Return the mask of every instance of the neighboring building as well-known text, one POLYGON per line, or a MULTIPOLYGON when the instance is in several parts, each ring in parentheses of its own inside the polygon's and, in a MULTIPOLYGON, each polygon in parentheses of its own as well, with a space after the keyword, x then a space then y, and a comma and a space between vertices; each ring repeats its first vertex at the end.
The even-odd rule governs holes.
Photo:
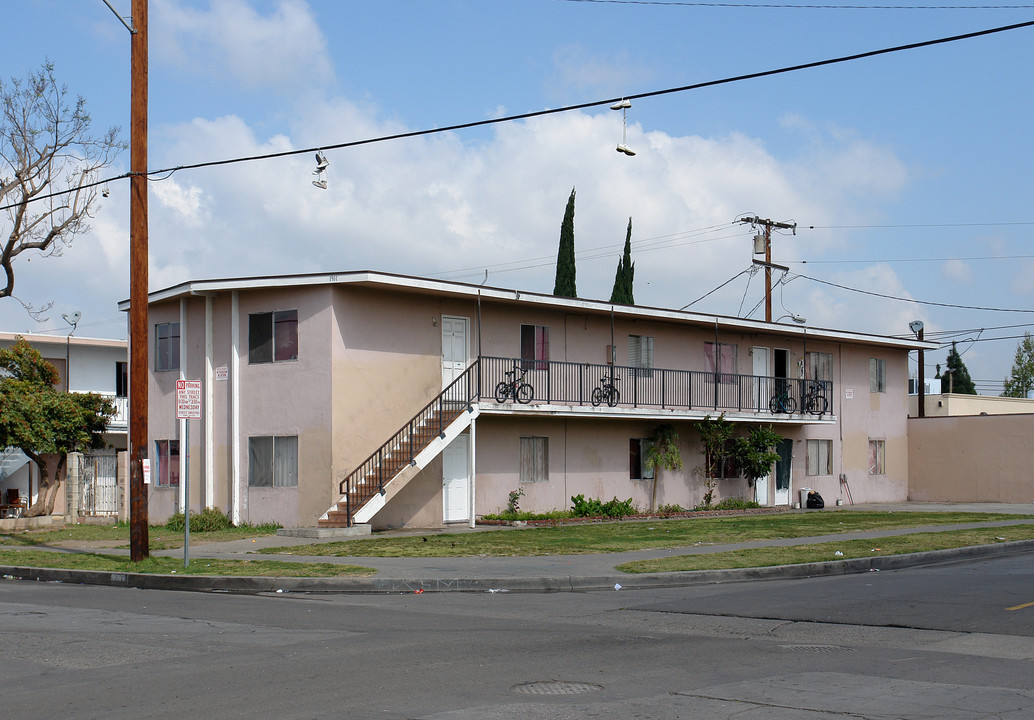
MULTIPOLYGON (((116 414, 109 424, 104 436, 106 447, 98 452, 105 475, 111 474, 112 489, 105 491, 105 503, 115 503, 114 491, 115 453, 127 449, 128 407, 127 341, 121 340, 0 332, 0 349, 13 346, 19 337, 23 338, 57 369, 60 379, 59 389, 63 391, 97 393, 111 397, 116 407, 116 414)), ((35 501, 39 485, 38 469, 20 450, 10 448, 0 451, 0 491, 6 499, 7 489, 17 488, 21 497, 29 498, 29 504, 35 501)), ((64 514, 64 493, 58 495, 54 514, 64 514)), ((89 496, 83 495, 84 499, 92 502, 95 498, 91 489, 89 496)))
MULTIPOLYGON (((1034 413, 1034 399, 949 393, 929 394, 925 397, 925 416, 930 417, 988 415, 1013 414, 1025 414, 1034 413)), ((912 395, 909 399, 909 418, 918 417, 918 396, 912 395)))
POLYGON ((830 505, 839 497, 856 502, 902 501, 907 497, 907 352, 935 346, 909 340, 552 296, 373 272, 193 281, 151 293, 148 320, 151 363, 149 390, 150 518, 157 522, 183 506, 184 477, 190 477, 192 508, 220 507, 238 522, 276 521, 287 527, 369 522, 376 527, 443 525, 505 508, 509 491, 523 489, 522 510, 569 508, 571 496, 631 498, 641 507, 677 504, 689 508, 703 500, 700 443, 693 421, 720 414, 740 426, 771 425, 785 438, 774 474, 752 488, 729 467, 715 497, 755 496, 764 505, 792 505, 802 487, 817 489, 830 505), (640 462, 656 427, 674 424, 686 470, 650 478, 640 462), (176 420, 176 385, 177 379, 202 380, 202 420, 176 420), (495 387, 513 367, 535 388, 530 404, 495 401, 495 387), (787 397, 799 407, 821 394, 827 407, 822 414, 771 412, 772 397, 787 397), (613 374, 621 398, 614 407, 592 405, 592 391, 613 374))

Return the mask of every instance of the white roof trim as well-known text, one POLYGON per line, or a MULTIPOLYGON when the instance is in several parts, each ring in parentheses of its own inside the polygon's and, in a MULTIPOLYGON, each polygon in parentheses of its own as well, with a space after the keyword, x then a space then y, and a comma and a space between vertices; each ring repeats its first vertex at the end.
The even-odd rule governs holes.
MULTIPOLYGON (((758 332, 827 341, 842 341, 911 349, 937 350, 941 346, 933 342, 920 342, 913 338, 901 338, 796 325, 787 325, 733 317, 642 306, 617 305, 603 301, 565 298, 518 290, 482 286, 374 271, 350 271, 346 272, 190 281, 150 293, 149 303, 163 302, 189 296, 213 294, 232 291, 326 285, 365 284, 426 292, 483 299, 605 314, 613 313, 617 316, 700 325, 716 326, 720 329, 743 332, 758 332)), ((119 310, 128 311, 130 303, 128 299, 118 304, 119 310)))

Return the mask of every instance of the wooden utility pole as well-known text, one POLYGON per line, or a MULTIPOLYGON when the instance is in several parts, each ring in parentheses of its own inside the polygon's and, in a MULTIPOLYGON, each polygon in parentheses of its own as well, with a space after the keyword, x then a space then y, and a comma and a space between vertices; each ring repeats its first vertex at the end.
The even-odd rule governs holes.
POLYGON ((130 339, 130 450, 129 456, 130 486, 130 557, 136 563, 149 556, 147 488, 144 483, 144 462, 148 456, 148 216, 147 139, 148 69, 147 0, 133 0, 132 7, 133 32, 131 42, 130 211, 130 295, 129 331, 130 339))
MULTIPOLYGON (((792 230, 795 235, 796 223, 790 223, 776 222, 769 219, 763 219, 753 216, 738 220, 743 223, 749 223, 753 226, 762 226, 764 230, 765 280, 765 322, 772 322, 772 283, 771 232, 773 228, 792 230)), ((754 254, 760 254, 756 248, 754 254)))

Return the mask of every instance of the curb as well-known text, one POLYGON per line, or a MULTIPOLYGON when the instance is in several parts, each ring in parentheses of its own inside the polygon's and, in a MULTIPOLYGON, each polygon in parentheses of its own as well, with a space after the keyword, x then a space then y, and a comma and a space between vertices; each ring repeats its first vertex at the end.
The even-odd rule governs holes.
POLYGON ((414 579, 324 578, 170 575, 4 566, 0 566, 2 579, 133 588, 138 589, 256 594, 265 593, 348 593, 361 594, 443 592, 511 592, 534 593, 575 592, 616 589, 655 589, 739 582, 834 576, 910 568, 960 560, 997 557, 1034 551, 1034 539, 1003 543, 880 557, 862 558, 770 567, 604 576, 558 576, 511 578, 436 578, 414 579))

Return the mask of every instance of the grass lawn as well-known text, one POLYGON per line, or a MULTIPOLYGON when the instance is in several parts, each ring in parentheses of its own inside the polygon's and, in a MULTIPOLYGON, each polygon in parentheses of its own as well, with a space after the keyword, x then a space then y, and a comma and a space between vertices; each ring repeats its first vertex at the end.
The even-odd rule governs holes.
POLYGON ((138 563, 131 562, 128 557, 84 552, 57 552, 41 550, 0 550, 0 565, 41 568, 52 568, 114 572, 226 576, 297 577, 367 577, 376 573, 375 569, 360 566, 328 563, 300 563, 277 561, 223 560, 199 558, 191 561, 188 569, 184 568, 182 558, 150 557, 138 563))
POLYGON ((347 557, 410 557, 521 556, 605 553, 731 543, 777 538, 795 538, 838 534, 853 531, 1026 519, 1034 516, 978 513, 904 512, 871 512, 836 510, 813 513, 801 513, 599 523, 467 533, 443 533, 402 537, 362 539, 260 550, 265 553, 347 557))
POLYGON ((866 540, 836 541, 816 544, 761 548, 713 553, 686 555, 652 560, 634 561, 618 565, 617 570, 628 573, 650 573, 758 567, 822 562, 845 559, 894 555, 999 543, 1008 541, 1034 539, 1034 524, 991 528, 922 533, 866 540))
MULTIPOLYGON (((4 533, 0 531, 0 545, 27 546, 66 545, 80 543, 90 543, 95 547, 128 548, 130 544, 130 529, 128 523, 107 525, 81 524, 4 533)), ((275 534, 275 527, 246 527, 209 532, 191 531, 191 543, 222 542, 271 535, 275 534)), ((176 531, 160 526, 150 526, 148 530, 149 549, 153 551, 183 547, 184 535, 182 530, 176 531)))

